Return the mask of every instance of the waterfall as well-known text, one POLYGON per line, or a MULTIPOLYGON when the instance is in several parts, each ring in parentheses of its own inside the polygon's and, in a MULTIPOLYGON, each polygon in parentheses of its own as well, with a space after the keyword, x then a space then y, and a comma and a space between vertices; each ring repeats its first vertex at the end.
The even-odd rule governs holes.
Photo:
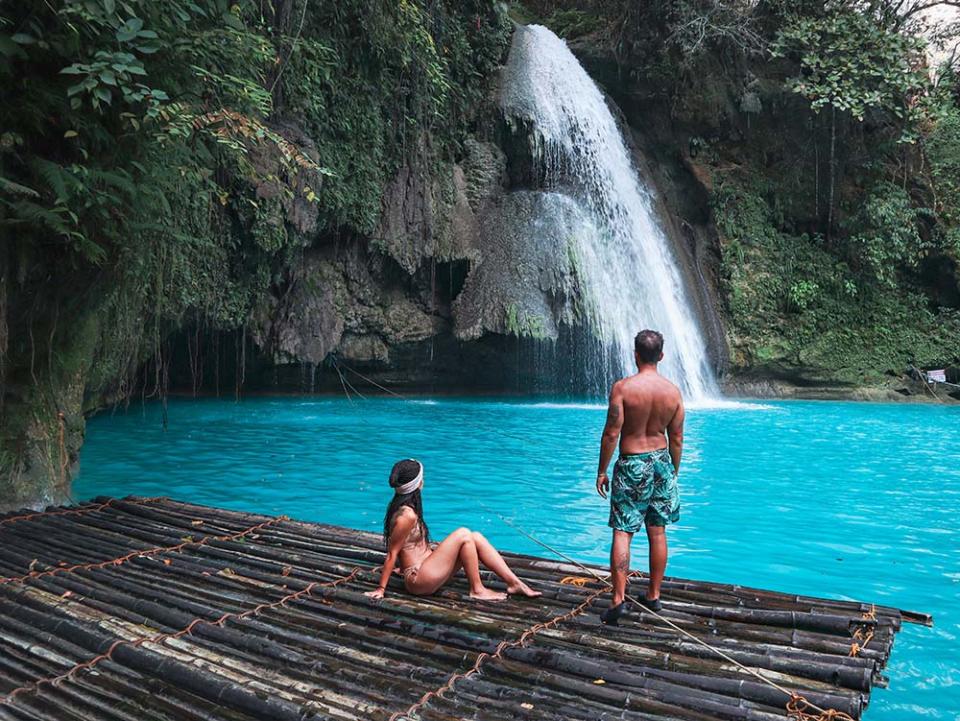
POLYGON ((705 341, 667 237, 656 216, 652 194, 643 183, 604 96, 562 40, 545 27, 533 25, 516 28, 499 101, 507 122, 530 133, 543 189, 570 195, 581 207, 599 232, 583 235, 574 242, 576 272, 581 285, 584 320, 603 347, 605 356, 595 367, 615 367, 624 375, 635 372, 632 341, 639 330, 652 327, 665 335, 665 357, 660 370, 680 386, 687 397, 696 400, 720 395, 708 358, 705 341))

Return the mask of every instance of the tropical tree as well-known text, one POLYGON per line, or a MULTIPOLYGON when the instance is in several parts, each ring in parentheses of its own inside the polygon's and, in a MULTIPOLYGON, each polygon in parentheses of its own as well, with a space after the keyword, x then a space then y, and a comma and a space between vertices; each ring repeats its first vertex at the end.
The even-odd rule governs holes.
POLYGON ((808 100, 813 111, 818 113, 828 107, 830 114, 829 198, 827 228, 828 234, 833 226, 837 169, 836 157, 837 113, 846 114, 861 123, 869 112, 878 111, 898 128, 900 142, 913 142, 917 136, 917 123, 922 116, 922 99, 931 84, 926 69, 923 41, 915 36, 894 31, 879 24, 870 16, 851 7, 844 7, 820 17, 795 15, 783 26, 771 47, 774 57, 790 57, 798 62, 799 73, 787 80, 787 87, 808 100))

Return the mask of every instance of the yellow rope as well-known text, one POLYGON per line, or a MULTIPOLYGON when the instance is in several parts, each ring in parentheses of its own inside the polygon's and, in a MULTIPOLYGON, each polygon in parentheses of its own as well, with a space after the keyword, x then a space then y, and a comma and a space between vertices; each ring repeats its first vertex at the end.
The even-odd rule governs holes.
POLYGON ((560 585, 572 585, 578 587, 583 587, 590 583, 592 579, 586 577, 572 576, 566 576, 560 580, 560 585))
MULTIPOLYGON (((874 630, 865 624, 859 624, 853 633, 853 638, 856 639, 851 645, 849 656, 856 657, 869 643, 874 637, 874 630)), ((876 622, 876 609, 875 605, 871 605, 871 610, 863 613, 861 618, 866 622, 876 622)))

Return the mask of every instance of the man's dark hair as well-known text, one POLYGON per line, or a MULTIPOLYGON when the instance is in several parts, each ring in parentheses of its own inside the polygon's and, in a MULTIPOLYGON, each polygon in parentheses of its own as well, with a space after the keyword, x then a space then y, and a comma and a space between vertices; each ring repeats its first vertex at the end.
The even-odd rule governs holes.
POLYGON ((655 363, 659 362, 662 353, 664 340, 662 334, 653 330, 646 329, 638 333, 635 338, 635 351, 642 363, 655 363))

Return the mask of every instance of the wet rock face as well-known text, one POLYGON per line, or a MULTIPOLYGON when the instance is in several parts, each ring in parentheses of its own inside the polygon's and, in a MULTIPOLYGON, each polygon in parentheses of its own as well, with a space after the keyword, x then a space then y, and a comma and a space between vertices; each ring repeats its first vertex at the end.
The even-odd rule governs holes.
POLYGON ((344 330, 344 320, 337 307, 336 292, 337 272, 327 264, 310 264, 305 271, 303 281, 295 284, 290 295, 281 301, 271 297, 261 310, 259 321, 255 326, 253 332, 254 341, 262 347, 269 347, 279 361, 288 360, 318 364, 323 362, 329 354, 339 346, 344 330), (335 281, 328 285, 323 280, 335 281))
POLYGON ((506 182, 507 157, 502 149, 494 143, 481 141, 470 137, 465 143, 466 156, 462 164, 465 183, 465 194, 470 206, 475 212, 479 212, 486 203, 500 194, 506 182))
POLYGON ((306 363, 319 366, 332 356, 379 367, 388 367, 392 362, 392 349, 421 342, 441 332, 447 322, 429 308, 429 298, 413 277, 409 276, 391 259, 363 244, 336 245, 331 244, 307 250, 298 270, 282 294, 271 296, 258 311, 253 332, 253 340, 263 350, 271 354, 274 364, 306 363))
MULTIPOLYGON (((461 164, 436 167, 432 176, 414 164, 402 168, 384 195, 384 214, 376 236, 369 241, 331 242, 306 250, 299 270, 283 292, 272 297, 258 313, 254 335, 257 345, 272 354, 274 364, 321 364, 333 358, 357 363, 369 371, 392 371, 394 381, 419 379, 427 357, 436 373, 470 382, 471 344, 493 336, 524 338, 532 342, 557 341, 563 327, 584 324, 576 268, 577 241, 596 231, 575 199, 558 193, 532 190, 507 190, 507 157, 497 144, 470 138, 461 164)), ((476 357, 489 358, 507 345, 489 343, 476 357)))
POLYGON ((383 316, 383 333, 386 340, 392 344, 411 343, 419 342, 429 338, 438 332, 438 318, 429 314, 411 299, 403 296, 395 296, 384 301, 385 309, 383 316))
MULTIPOLYGON (((425 139, 385 189, 381 219, 371 238, 316 240, 287 284, 263 303, 256 315, 252 334, 256 345, 278 365, 304 363, 319 365, 333 357, 360 363, 369 370, 393 370, 414 378, 422 368, 421 345, 430 344, 429 358, 443 364, 436 354, 457 354, 458 340, 474 339, 488 332, 555 337, 558 317, 569 313, 566 298, 571 280, 565 251, 554 258, 551 249, 564 247, 560 226, 572 210, 549 213, 550 203, 521 196, 500 204, 505 191, 507 158, 497 144, 472 137, 465 142, 463 159, 457 164, 429 161, 429 137, 425 139), (454 303, 469 276, 471 290, 463 303, 454 303), (547 232, 547 245, 538 245, 536 235, 547 232), (541 209, 549 216, 536 224, 541 209), (454 324, 463 329, 454 336, 454 324)), ((451 359, 450 368, 461 365, 451 359)))
POLYGON ((398 172, 385 190, 381 219, 371 239, 374 246, 395 260, 408 274, 414 275, 427 260, 442 262, 475 258, 478 226, 475 211, 496 186, 496 160, 487 157, 495 152, 475 141, 468 145, 466 159, 467 169, 458 164, 438 163, 431 159, 428 140, 424 139, 420 147, 398 172))
POLYGON ((482 214, 481 257, 468 276, 464 289, 454 303, 455 333, 461 340, 473 340, 490 333, 556 340, 562 323, 572 324, 576 321, 578 293, 574 265, 576 235, 595 233, 594 229, 574 200, 561 194, 536 191, 517 191, 502 197, 482 214))

